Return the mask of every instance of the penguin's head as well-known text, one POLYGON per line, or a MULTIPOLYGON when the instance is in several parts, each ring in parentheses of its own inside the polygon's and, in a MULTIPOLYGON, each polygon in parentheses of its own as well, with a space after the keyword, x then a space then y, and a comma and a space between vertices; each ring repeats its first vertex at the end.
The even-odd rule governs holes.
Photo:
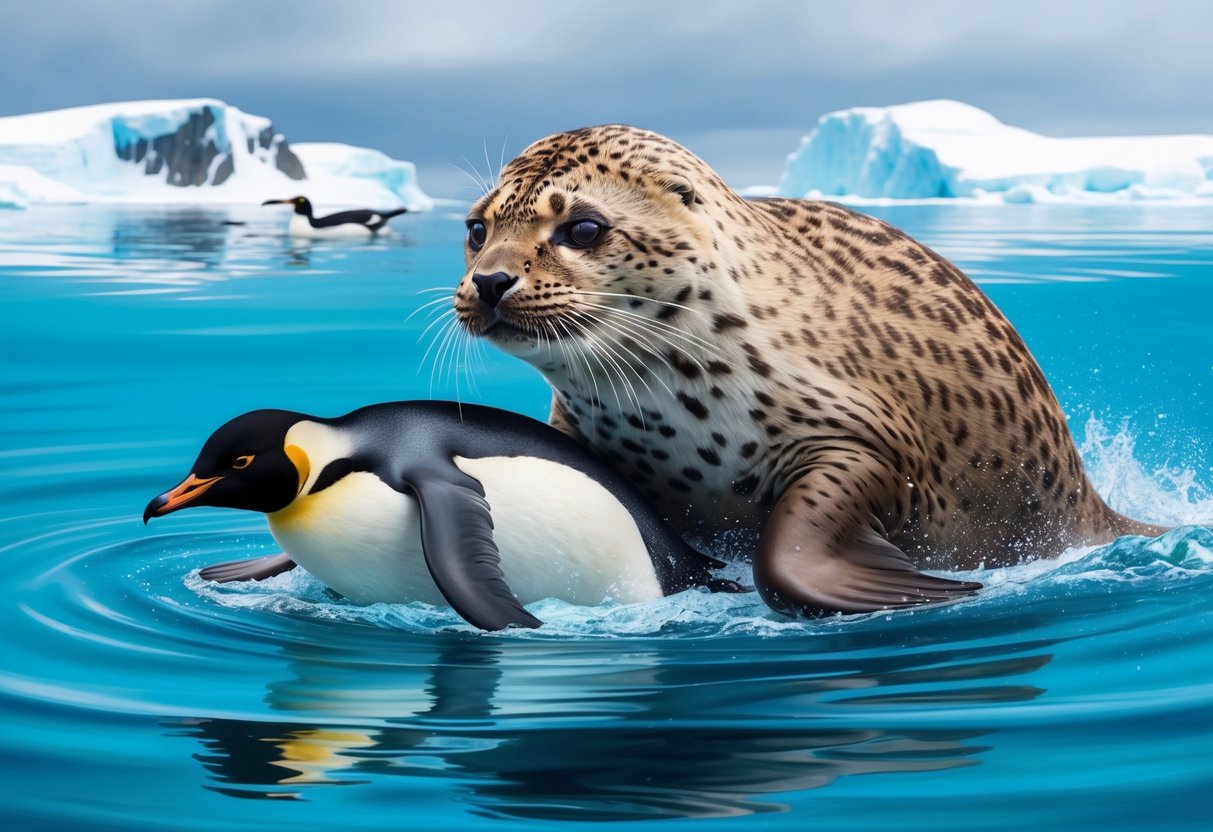
POLYGON ((269 513, 283 509, 295 499, 306 476, 306 463, 286 447, 286 435, 292 426, 308 418, 302 414, 279 410, 258 410, 235 418, 216 430, 204 444, 189 474, 183 482, 153 499, 144 510, 144 522, 191 506, 211 506, 244 509, 269 513))
POLYGON ((288 199, 271 199, 263 202, 262 206, 277 204, 284 204, 294 206, 295 213, 307 216, 311 216, 313 208, 310 202, 305 196, 298 196, 288 199))

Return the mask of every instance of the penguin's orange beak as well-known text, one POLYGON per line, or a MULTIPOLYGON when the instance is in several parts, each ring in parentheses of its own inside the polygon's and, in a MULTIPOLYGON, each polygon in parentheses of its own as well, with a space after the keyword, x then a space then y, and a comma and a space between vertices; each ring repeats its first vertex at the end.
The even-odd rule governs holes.
POLYGON ((149 502, 142 517, 145 524, 153 517, 166 515, 190 504, 209 489, 223 477, 218 476, 202 479, 191 473, 182 483, 158 496, 149 502))

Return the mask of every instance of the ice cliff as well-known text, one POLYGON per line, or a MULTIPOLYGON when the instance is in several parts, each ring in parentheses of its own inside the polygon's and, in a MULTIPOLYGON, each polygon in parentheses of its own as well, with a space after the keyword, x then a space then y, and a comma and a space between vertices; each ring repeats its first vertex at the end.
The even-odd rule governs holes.
POLYGON ((377 151, 340 145, 290 145, 267 118, 249 114, 215 99, 121 102, 0 118, 0 204, 18 207, 33 202, 115 202, 238 203, 305 194, 315 202, 377 208, 405 207, 420 211, 432 207, 431 199, 419 189, 413 164, 394 160, 377 151))
POLYGON ((1068 201, 1095 202, 1134 199, 1213 199, 1213 136, 1197 135, 1053 138, 1003 124, 987 112, 957 101, 935 100, 888 107, 862 107, 827 113, 788 159, 775 193, 782 196, 848 197, 872 200, 895 200, 963 197, 1000 202, 1068 201))

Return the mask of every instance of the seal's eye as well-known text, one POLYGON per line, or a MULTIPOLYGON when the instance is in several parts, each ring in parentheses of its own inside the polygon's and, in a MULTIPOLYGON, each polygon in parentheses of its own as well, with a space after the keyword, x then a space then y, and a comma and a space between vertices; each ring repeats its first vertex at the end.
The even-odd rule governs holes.
POLYGON ((487 229, 484 223, 479 221, 473 221, 468 224, 468 243, 472 250, 479 251, 485 244, 487 237, 487 229))
POLYGON ((239 470, 246 468, 250 465, 254 458, 254 455, 244 455, 239 457, 238 457, 232 465, 232 468, 239 470))
POLYGON ((569 244, 575 247, 588 247, 598 241, 604 229, 604 225, 592 220, 580 220, 569 225, 567 231, 567 239, 569 244))

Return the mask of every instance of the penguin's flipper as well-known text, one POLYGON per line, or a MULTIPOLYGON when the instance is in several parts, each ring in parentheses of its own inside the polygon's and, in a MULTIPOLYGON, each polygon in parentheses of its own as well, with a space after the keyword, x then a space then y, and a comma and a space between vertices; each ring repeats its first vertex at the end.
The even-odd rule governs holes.
POLYGON ((455 610, 472 625, 487 630, 500 630, 512 624, 533 629, 543 623, 524 609, 509 587, 500 568, 500 554, 493 538, 493 524, 489 507, 479 482, 460 471, 452 464, 449 471, 427 471, 404 476, 404 483, 415 496, 420 507, 422 546, 426 563, 438 589, 455 610))
POLYGON ((294 569, 297 565, 290 557, 283 554, 226 562, 205 567, 199 573, 202 578, 220 583, 253 580, 259 581, 294 569))

